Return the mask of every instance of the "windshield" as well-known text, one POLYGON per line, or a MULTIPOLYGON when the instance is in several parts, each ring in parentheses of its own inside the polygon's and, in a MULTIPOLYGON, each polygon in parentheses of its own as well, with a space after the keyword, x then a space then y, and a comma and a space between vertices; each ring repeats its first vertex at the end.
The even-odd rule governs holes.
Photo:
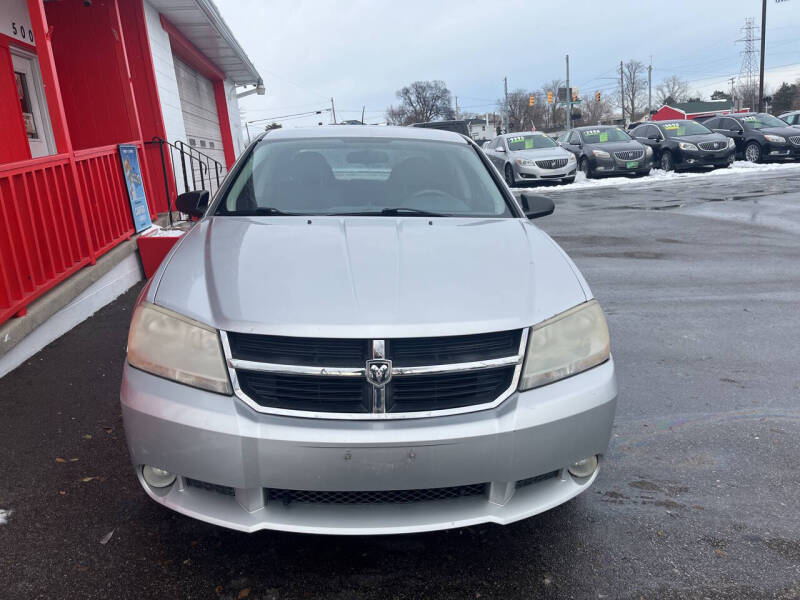
POLYGON ((215 211, 216 215, 352 215, 356 214, 430 216, 505 217, 513 216, 497 184, 473 147, 465 143, 385 138, 324 138, 260 141, 248 157, 215 211))
POLYGON ((757 130, 768 127, 786 127, 786 123, 775 117, 764 113, 760 113, 755 115, 750 115, 742 117, 740 119, 745 128, 748 129, 757 130))
POLYGON ((616 127, 589 129, 580 132, 583 142, 589 144, 596 144, 600 143, 628 141, 632 139, 627 133, 616 127))
POLYGON ((536 149, 551 148, 557 145, 552 139, 544 135, 521 135, 517 136, 511 136, 506 139, 510 151, 514 151, 536 149))
POLYGON ((708 134, 712 133, 706 126, 694 121, 680 121, 676 122, 660 124, 659 127, 666 137, 670 138, 686 136, 708 134))

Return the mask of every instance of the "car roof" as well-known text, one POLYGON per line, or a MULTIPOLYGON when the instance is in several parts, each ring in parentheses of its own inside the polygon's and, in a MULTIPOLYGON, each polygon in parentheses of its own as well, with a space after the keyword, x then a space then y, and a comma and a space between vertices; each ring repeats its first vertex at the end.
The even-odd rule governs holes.
POLYGON ((283 128, 271 130, 264 139, 271 141, 276 140, 316 138, 380 138, 428 140, 461 143, 468 143, 463 135, 450 131, 437 129, 416 127, 359 125, 331 125, 325 126, 290 128, 283 128))
POLYGON ((527 131, 523 131, 519 132, 514 132, 503 134, 502 133, 502 137, 506 137, 526 135, 538 135, 542 136, 546 135, 542 132, 536 131, 537 132, 527 131))
POLYGON ((797 114, 800 113, 800 110, 790 110, 778 116, 780 117, 797 114))
POLYGON ((657 125, 664 125, 668 123, 692 122, 697 122, 689 119, 670 119, 668 120, 649 121, 646 123, 642 123, 642 125, 648 124, 657 125))
POLYGON ((616 125, 596 125, 592 126, 583 126, 572 128, 576 131, 581 131, 593 129, 602 129, 613 128, 622 129, 616 125))

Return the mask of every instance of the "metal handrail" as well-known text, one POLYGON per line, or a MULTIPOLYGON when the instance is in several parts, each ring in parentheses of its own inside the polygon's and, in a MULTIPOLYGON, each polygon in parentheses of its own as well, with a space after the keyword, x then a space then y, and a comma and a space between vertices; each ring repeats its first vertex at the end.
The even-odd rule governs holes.
MULTIPOLYGON (((164 150, 165 145, 168 149, 171 165, 175 166, 174 153, 177 152, 180 158, 180 162, 184 191, 207 190, 212 193, 221 186, 221 176, 225 175, 225 166, 214 158, 181 141, 170 142, 157 136, 146 144, 159 144, 167 203, 169 214, 170 225, 173 225, 172 212, 172 200, 170 194, 169 179, 164 150), (189 180, 189 174, 191 174, 191 187, 189 180), (198 185, 198 174, 200 180, 198 185)), ((174 170, 172 174, 175 177, 174 170)))

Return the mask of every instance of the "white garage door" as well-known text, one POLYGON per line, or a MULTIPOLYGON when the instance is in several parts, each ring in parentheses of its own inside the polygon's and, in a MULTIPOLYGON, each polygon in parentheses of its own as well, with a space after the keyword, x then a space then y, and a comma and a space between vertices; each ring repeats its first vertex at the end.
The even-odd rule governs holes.
MULTIPOLYGON (((215 96, 212 82, 181 60, 173 56, 180 100, 188 144, 200 152, 216 160, 224 167, 225 161, 215 96)), ((195 167, 195 175, 198 176, 199 168, 195 167)), ((216 181, 213 181, 212 189, 216 189, 216 181)), ((214 168, 213 163, 210 169, 213 176, 214 168)))

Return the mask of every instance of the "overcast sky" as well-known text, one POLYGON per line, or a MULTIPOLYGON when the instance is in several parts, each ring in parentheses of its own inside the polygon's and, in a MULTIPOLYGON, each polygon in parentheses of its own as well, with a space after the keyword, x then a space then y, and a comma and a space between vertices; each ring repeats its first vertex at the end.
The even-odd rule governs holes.
MULTIPOLYGON (((707 96, 740 70, 744 43, 736 43, 747 16, 760 23, 761 1, 753 0, 594 1, 493 0, 480 2, 465 0, 393 0, 348 0, 341 2, 317 0, 215 0, 231 29, 264 78, 267 96, 251 96, 241 101, 248 120, 327 108, 333 95, 338 119, 358 119, 365 104, 367 122, 382 122, 386 107, 396 102, 395 91, 414 80, 443 79, 463 109, 476 112, 492 111, 503 91, 503 77, 507 76, 509 89, 540 89, 545 82, 564 77, 564 55, 570 54, 571 81, 582 93, 614 93, 618 88, 619 60, 636 59, 653 65, 653 86, 674 73, 690 82, 690 88, 707 96)), ((766 76, 770 85, 800 78, 800 0, 768 0, 766 76)), ((281 121, 286 127, 330 121, 329 113, 281 121)))

